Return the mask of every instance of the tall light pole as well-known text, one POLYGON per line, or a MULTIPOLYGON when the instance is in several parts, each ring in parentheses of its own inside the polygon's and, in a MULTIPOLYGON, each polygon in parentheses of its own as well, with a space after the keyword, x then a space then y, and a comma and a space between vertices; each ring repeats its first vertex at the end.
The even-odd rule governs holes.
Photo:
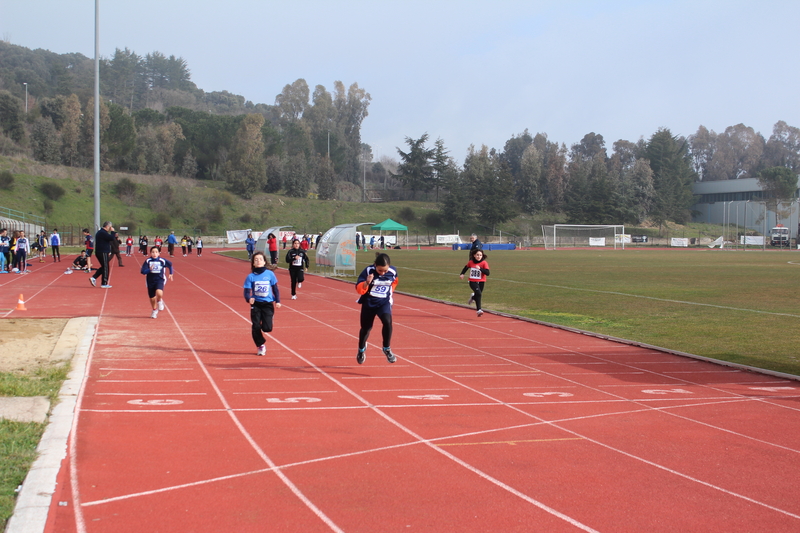
POLYGON ((28 83, 26 82, 24 82, 25 90, 25 112, 27 115, 28 111, 28 83))
POLYGON ((95 53, 94 108, 94 213, 95 231, 101 227, 100 216, 100 125, 99 70, 99 0, 95 0, 95 53))

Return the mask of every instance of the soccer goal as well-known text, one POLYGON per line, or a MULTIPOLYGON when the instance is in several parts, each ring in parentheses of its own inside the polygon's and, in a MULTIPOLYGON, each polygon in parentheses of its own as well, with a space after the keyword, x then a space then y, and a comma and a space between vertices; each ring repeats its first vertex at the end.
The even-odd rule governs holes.
POLYGON ((556 224, 542 226, 545 248, 549 250, 554 250, 559 248, 595 246, 599 247, 612 246, 616 249, 619 245, 624 250, 625 238, 624 225, 587 225, 556 224))

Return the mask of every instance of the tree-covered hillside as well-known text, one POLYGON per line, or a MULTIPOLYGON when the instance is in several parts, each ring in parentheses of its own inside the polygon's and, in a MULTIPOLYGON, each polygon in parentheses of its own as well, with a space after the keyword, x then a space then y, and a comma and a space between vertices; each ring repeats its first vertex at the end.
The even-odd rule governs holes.
MULTIPOLYGON (((190 66, 181 58, 153 51, 142 56, 133 51, 117 49, 112 57, 101 60, 100 145, 101 169, 138 175, 173 176, 218 182, 246 201, 260 193, 281 193, 287 196, 356 201, 435 200, 441 217, 452 224, 482 224, 492 229, 520 214, 552 222, 587 224, 689 221, 693 204, 692 184, 696 181, 768 177, 800 172, 800 129, 779 120, 768 138, 742 123, 717 133, 700 126, 695 134, 681 137, 664 128, 634 142, 620 138, 609 147, 601 134, 592 131, 571 145, 550 139, 546 132, 512 134, 501 149, 476 142, 460 165, 449 154, 444 139, 406 137, 397 159, 384 158, 378 163, 360 134, 372 97, 357 83, 335 81, 331 90, 319 84, 312 89, 303 78, 285 85, 272 104, 254 103, 226 91, 206 93, 192 82, 190 66)), ((94 159, 93 61, 79 54, 55 54, 0 42, 0 154, 27 156, 47 164, 90 168, 94 159)))

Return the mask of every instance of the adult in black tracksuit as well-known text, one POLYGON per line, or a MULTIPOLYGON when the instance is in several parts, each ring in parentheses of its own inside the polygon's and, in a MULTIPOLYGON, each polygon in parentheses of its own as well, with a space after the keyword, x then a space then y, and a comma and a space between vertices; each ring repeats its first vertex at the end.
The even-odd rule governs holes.
POLYGON ((106 221, 103 225, 97 232, 95 236, 95 254, 99 262, 99 267, 95 273, 90 279, 91 284, 95 287, 97 278, 102 276, 101 288, 112 288, 109 284, 110 268, 110 262, 112 251, 112 242, 116 237, 111 233, 115 232, 111 221, 106 221))
POLYGON ((289 265, 289 269, 291 284, 291 290, 292 300, 297 299, 296 294, 296 287, 301 285, 304 280, 304 269, 307 270, 309 266, 309 258, 305 251, 301 248, 299 240, 294 239, 292 243, 292 247, 287 253, 285 260, 289 265))

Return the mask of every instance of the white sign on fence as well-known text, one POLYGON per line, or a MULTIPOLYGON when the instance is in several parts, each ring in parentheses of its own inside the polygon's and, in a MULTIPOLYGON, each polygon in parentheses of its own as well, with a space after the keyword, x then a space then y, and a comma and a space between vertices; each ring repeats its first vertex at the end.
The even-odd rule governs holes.
POLYGON ((740 244, 760 246, 764 245, 764 236, 740 236, 740 244))
POLYGON ((460 236, 461 235, 453 234, 451 235, 436 235, 436 240, 437 244, 443 244, 447 245, 452 244, 458 244, 462 243, 460 236))
POLYGON ((590 237, 589 240, 589 245, 592 246, 605 246, 606 244, 606 239, 603 237, 590 237))
POLYGON ((689 243, 689 239, 687 238, 671 238, 671 246, 674 247, 688 247, 689 243))

